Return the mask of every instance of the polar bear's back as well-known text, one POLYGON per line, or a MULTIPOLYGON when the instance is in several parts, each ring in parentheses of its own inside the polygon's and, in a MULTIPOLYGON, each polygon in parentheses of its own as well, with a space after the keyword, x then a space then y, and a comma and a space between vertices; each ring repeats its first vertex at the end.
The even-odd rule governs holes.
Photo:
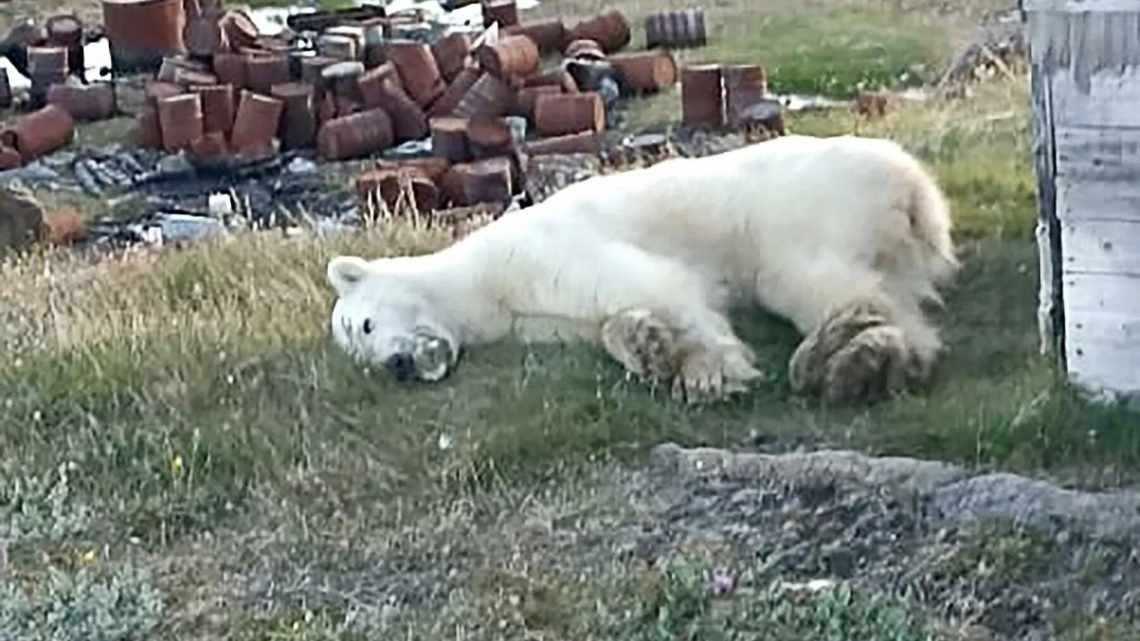
POLYGON ((792 135, 707 157, 671 159, 643 169, 595 178, 567 188, 550 200, 558 216, 569 217, 607 237, 622 240, 655 252, 676 256, 689 263, 750 278, 762 271, 783 268, 792 249, 796 256, 819 254, 853 259, 885 250, 881 245, 904 232, 907 222, 898 218, 909 206, 917 183, 927 178, 919 163, 892 141, 848 136, 822 138, 792 135))

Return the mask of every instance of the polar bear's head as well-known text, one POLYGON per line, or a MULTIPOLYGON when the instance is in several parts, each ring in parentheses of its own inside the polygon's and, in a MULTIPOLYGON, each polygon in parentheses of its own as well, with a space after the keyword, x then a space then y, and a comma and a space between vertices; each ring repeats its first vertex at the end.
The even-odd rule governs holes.
POLYGON ((382 366, 400 381, 412 380, 435 381, 443 379, 454 367, 458 359, 459 345, 456 335, 438 315, 427 291, 413 274, 397 268, 399 258, 370 262, 355 256, 339 256, 329 261, 326 276, 338 295, 331 317, 331 330, 335 343, 360 362, 375 366, 382 366), (394 269, 384 269, 389 264, 394 269))

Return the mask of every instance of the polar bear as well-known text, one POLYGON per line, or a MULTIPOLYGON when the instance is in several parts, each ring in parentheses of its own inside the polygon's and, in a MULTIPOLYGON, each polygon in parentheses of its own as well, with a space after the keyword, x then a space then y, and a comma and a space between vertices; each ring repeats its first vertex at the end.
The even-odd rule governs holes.
POLYGON ((668 385, 676 396, 691 402, 719 400, 742 390, 761 375, 754 352, 736 335, 726 313, 733 303, 754 303, 790 321, 804 337, 787 366, 793 391, 835 402, 868 402, 924 383, 944 346, 925 314, 925 303, 941 304, 939 289, 960 269, 951 238, 951 219, 947 200, 923 165, 892 141, 848 135, 829 137, 790 135, 702 158, 673 158, 645 168, 591 178, 564 188, 543 202, 505 215, 436 253, 366 260, 358 256, 336 256, 327 265, 327 277, 338 296, 330 318, 334 342, 358 360, 388 369, 399 380, 439 381, 456 368, 462 348, 512 337, 533 341, 580 339, 599 345, 636 377, 668 385))

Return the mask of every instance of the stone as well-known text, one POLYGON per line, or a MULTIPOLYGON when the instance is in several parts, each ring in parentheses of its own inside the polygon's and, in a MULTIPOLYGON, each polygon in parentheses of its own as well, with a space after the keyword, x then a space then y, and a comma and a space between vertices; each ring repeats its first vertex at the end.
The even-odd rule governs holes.
POLYGON ((0 253, 23 249, 41 240, 45 234, 44 214, 43 207, 30 191, 20 186, 10 185, 0 189, 0 253))

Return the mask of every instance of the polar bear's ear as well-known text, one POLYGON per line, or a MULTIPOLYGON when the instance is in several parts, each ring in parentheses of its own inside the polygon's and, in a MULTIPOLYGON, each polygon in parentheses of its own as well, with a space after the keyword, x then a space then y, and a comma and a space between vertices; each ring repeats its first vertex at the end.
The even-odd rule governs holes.
POLYGON ((327 268, 327 277, 330 283, 337 292, 343 296, 367 275, 368 265, 364 259, 354 256, 337 256, 330 261, 327 268))

